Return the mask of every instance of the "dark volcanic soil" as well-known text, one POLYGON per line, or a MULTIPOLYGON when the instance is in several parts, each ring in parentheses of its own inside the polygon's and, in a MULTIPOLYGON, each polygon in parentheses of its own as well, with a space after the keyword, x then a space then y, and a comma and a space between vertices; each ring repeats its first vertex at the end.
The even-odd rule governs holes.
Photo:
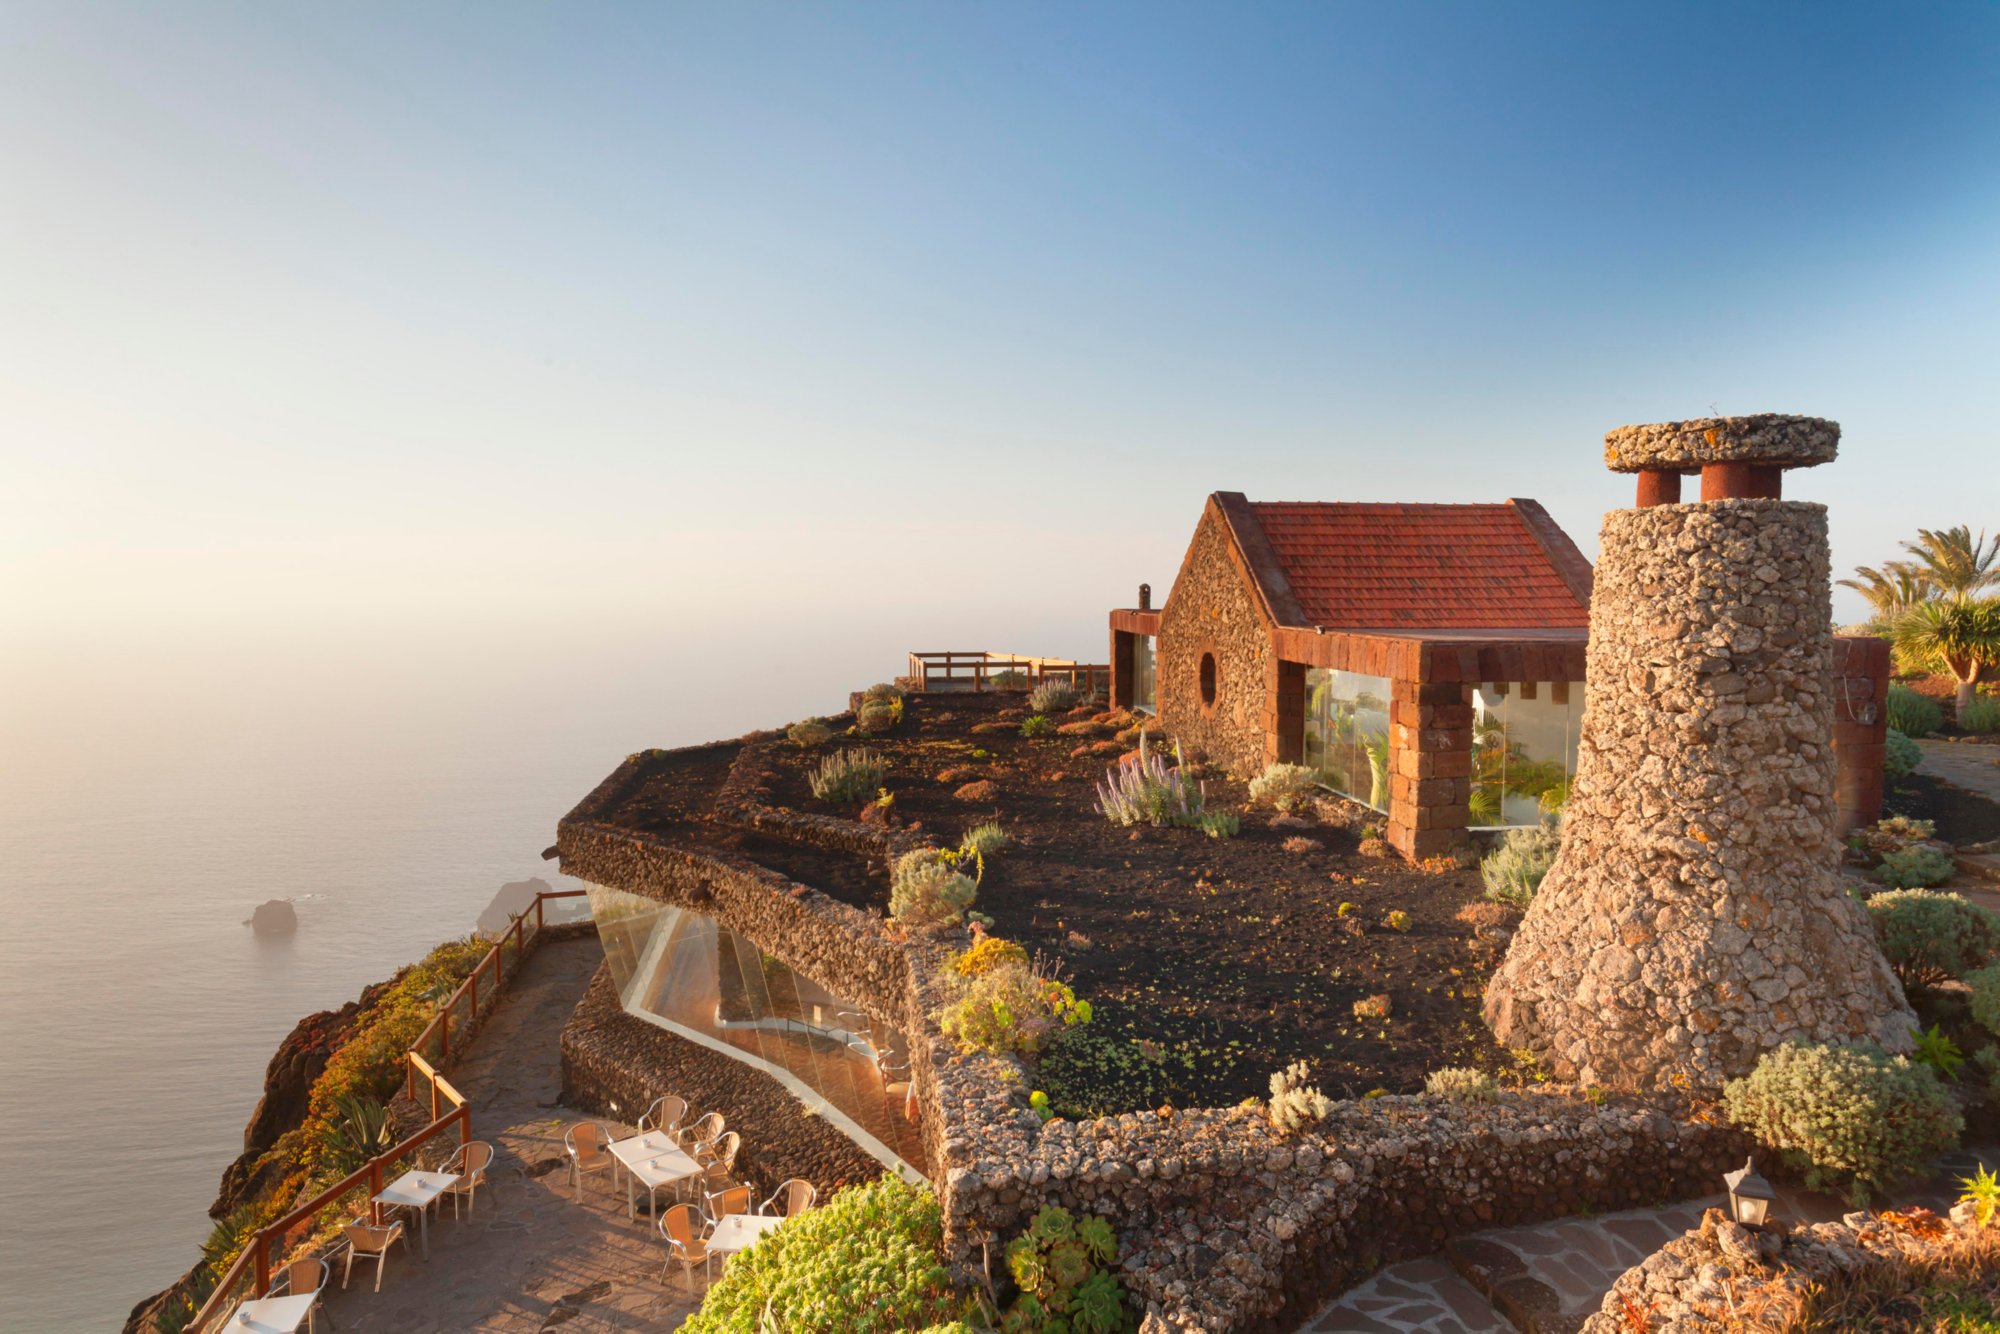
MULTIPOLYGON (((1156 1067, 1151 1084, 1179 1105, 1223 1105, 1266 1093, 1271 1072, 1302 1057, 1329 1095, 1418 1090, 1427 1072, 1448 1065, 1507 1063, 1479 1019, 1479 997, 1495 958, 1453 914, 1481 894, 1476 870, 1425 872, 1394 859, 1360 856, 1355 831, 1329 824, 1302 831, 1270 829, 1268 809, 1246 810, 1244 785, 1220 777, 1207 780, 1209 806, 1244 811, 1242 835, 1219 841, 1192 829, 1114 828, 1095 810, 1095 785, 1115 756, 1069 756, 1086 738, 1021 739, 1014 731, 974 734, 970 727, 1024 706, 1020 695, 912 695, 900 729, 865 743, 885 757, 897 816, 948 844, 973 824, 997 819, 1016 841, 989 862, 977 907, 994 918, 994 930, 1059 963, 1061 976, 1096 1009, 1092 1035, 1128 1043, 1156 1067), (1353 1003, 1376 993, 1391 997, 1389 1021, 1357 1021, 1353 1003), (953 792, 975 778, 991 779, 999 791, 987 801, 960 799, 953 792), (1391 909, 1410 914, 1406 933, 1384 924, 1391 909), (1303 835, 1321 846, 1287 852, 1285 838, 1303 835)), ((738 851, 859 906, 886 910, 887 877, 858 857, 744 838, 702 823, 696 789, 714 790, 735 748, 718 748, 710 758, 654 773, 613 820, 738 851)), ((769 800, 799 810, 853 816, 812 798, 806 776, 827 751, 861 742, 840 738, 812 751, 780 750, 769 800)))

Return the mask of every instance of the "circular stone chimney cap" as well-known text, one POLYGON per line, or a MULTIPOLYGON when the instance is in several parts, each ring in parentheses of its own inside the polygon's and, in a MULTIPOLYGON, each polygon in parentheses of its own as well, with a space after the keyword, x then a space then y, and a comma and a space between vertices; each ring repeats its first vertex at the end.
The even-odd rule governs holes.
POLYGON ((1615 472, 1665 471, 1690 473, 1710 464, 1737 463, 1784 468, 1809 467, 1834 460, 1841 431, 1837 421, 1787 414, 1758 414, 1749 416, 1705 418, 1659 424, 1623 426, 1605 434, 1606 467, 1615 472))

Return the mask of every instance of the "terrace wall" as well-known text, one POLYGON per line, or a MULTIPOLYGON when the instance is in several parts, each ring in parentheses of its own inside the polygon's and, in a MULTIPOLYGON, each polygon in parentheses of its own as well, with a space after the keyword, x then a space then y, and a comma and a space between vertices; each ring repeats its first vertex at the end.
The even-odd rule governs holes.
MULTIPOLYGON (((908 1034, 923 1120, 928 1170, 944 1209, 948 1258, 967 1277, 1045 1202, 1103 1215, 1121 1231, 1123 1277, 1154 1330, 1284 1329, 1379 1264, 1430 1251, 1458 1232, 1703 1194, 1744 1152, 1744 1139, 1671 1098, 1621 1098, 1601 1106, 1560 1092, 1508 1093, 1492 1104, 1463 1107, 1403 1096, 1345 1103, 1311 1133, 1282 1136, 1256 1108, 1209 1109, 1043 1124, 1025 1103, 1032 1085, 1019 1063, 998 1056, 957 1056, 929 1017, 947 998, 941 973, 951 947, 939 937, 906 936, 886 921, 726 852, 690 852, 598 819, 647 761, 641 756, 618 771, 561 824, 558 844, 565 872, 699 911, 749 936, 760 948, 908 1034)), ((634 1058, 594 1032, 617 1031, 616 1017, 593 1012, 575 1040, 565 1033, 565 1061, 602 1090, 631 1088, 634 1058)), ((825 819, 760 806, 757 828, 818 840, 829 835, 825 819)), ((736 762, 747 779, 727 789, 748 798, 758 757, 748 746, 736 762)), ((887 837, 854 821, 850 839, 887 837)))

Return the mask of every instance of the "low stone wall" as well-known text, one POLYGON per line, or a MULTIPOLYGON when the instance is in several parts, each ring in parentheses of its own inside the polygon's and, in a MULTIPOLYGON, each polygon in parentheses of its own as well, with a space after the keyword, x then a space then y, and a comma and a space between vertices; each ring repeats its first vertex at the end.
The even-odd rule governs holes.
POLYGON ((825 1193, 842 1185, 873 1180, 882 1171, 880 1164, 828 1121, 808 1113, 790 1091, 761 1071, 624 1012, 608 967, 600 967, 584 998, 564 1027, 560 1044, 564 1103, 609 1118, 633 1123, 660 1093, 671 1092, 688 1100, 691 1114, 726 1107, 730 1128, 743 1135, 736 1177, 754 1183, 762 1196, 794 1176, 814 1182, 825 1193))
MULTIPOLYGON (((1344 1103, 1313 1132, 1283 1137, 1255 1107, 1043 1123, 1025 1104, 1031 1084, 1017 1061, 956 1054, 930 1017, 948 998, 942 970, 951 949, 728 852, 685 850, 598 818, 630 776, 620 771, 561 824, 558 846, 566 873, 711 915, 811 979, 909 1035, 931 1178, 943 1205, 948 1259, 968 1275, 1045 1202, 1107 1216, 1121 1232, 1124 1280, 1155 1330, 1283 1329, 1380 1264, 1433 1250, 1455 1233, 1705 1194, 1745 1150, 1740 1134, 1702 1119, 1677 1097, 1617 1098, 1602 1106, 1557 1092, 1509 1093, 1490 1105, 1462 1106, 1398 1096, 1344 1103)), ((629 1099, 662 1085, 657 1070, 670 1055, 637 1052, 614 1002, 605 993, 574 1040, 565 1033, 565 1070, 575 1064, 579 1098, 629 1099)), ((794 830, 803 841, 832 823, 851 826, 841 837, 886 838, 875 828, 756 806, 756 783, 732 786, 749 804, 724 816, 733 824, 756 812, 760 831, 794 830)))

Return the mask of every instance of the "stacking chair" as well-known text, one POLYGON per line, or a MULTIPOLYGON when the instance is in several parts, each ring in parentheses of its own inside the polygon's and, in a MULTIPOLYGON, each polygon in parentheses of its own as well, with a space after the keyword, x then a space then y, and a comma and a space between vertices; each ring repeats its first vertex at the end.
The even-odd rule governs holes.
POLYGON ((495 1155, 492 1147, 484 1141, 468 1141, 460 1146, 443 1167, 443 1171, 455 1174, 458 1178, 446 1191, 453 1198, 454 1219, 459 1217, 459 1197, 465 1197, 467 1215, 472 1214, 476 1201, 476 1190, 484 1181, 487 1170, 495 1155))
POLYGON ((741 1146, 741 1135, 730 1130, 703 1148, 697 1148, 693 1156, 703 1169, 702 1176, 704 1186, 725 1184, 730 1180, 741 1146))
POLYGON ((661 1214, 658 1227, 667 1245, 667 1255, 663 1261, 661 1282, 665 1284, 670 1263, 677 1258, 683 1264, 690 1298, 695 1295, 692 1277, 692 1265, 698 1262, 703 1265, 705 1282, 709 1279, 711 1255, 707 1245, 708 1228, 705 1224, 698 1227, 698 1216, 694 1207, 686 1204, 676 1204, 661 1214))
POLYGON ((307 1311, 308 1334, 316 1327, 316 1314, 320 1301, 320 1295, 330 1278, 330 1265, 323 1259, 316 1256, 292 1261, 275 1276, 265 1297, 310 1295, 315 1299, 307 1311))
POLYGON ((398 1241, 405 1241, 403 1224, 400 1219, 384 1224, 373 1223, 364 1218, 356 1218, 343 1226, 343 1234, 348 1246, 342 1286, 346 1289, 355 1257, 374 1258, 377 1262, 377 1273, 374 1290, 379 1293, 389 1246, 398 1241))
POLYGON ((677 1138, 680 1123, 687 1115, 688 1107, 686 1100, 673 1095, 667 1095, 655 1100, 646 1114, 640 1118, 637 1128, 641 1135, 652 1131, 663 1131, 670 1139, 677 1138))
POLYGON ((676 1137, 691 1155, 699 1159, 703 1151, 721 1137, 725 1129, 724 1117, 718 1112, 710 1112, 692 1124, 678 1131, 676 1137))
POLYGON ((794 1178, 782 1183, 771 1197, 760 1204, 757 1211, 761 1215, 793 1218, 811 1209, 816 1202, 816 1188, 806 1180, 794 1178))
POLYGON ((585 1121, 573 1124, 565 1133, 565 1144, 569 1159, 570 1174, 575 1184, 577 1202, 582 1202, 583 1176, 589 1172, 608 1171, 616 1166, 617 1160, 607 1149, 613 1139, 607 1127, 600 1123, 585 1121))
POLYGON ((703 1193, 703 1214, 711 1227, 730 1215, 740 1214, 747 1215, 752 1212, 753 1194, 749 1185, 735 1185, 713 1193, 703 1193))

